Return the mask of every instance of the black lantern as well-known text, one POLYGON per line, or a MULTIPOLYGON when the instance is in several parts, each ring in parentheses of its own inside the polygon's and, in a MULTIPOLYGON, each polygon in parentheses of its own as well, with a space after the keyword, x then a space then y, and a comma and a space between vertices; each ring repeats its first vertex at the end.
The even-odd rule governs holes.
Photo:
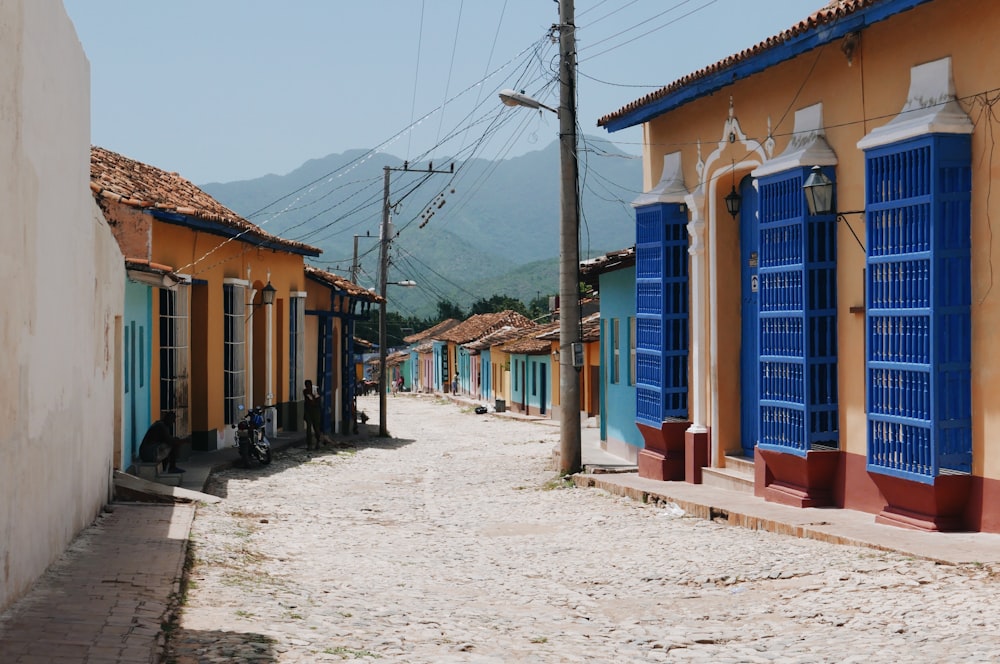
POLYGON ((736 191, 735 186, 733 186, 731 192, 724 198, 727 211, 731 214, 734 219, 739 215, 741 204, 741 195, 736 191))
POLYGON ((269 305, 273 304, 275 296, 276 290, 271 284, 269 280, 261 291, 261 303, 264 305, 269 305))
POLYGON ((830 214, 833 210, 833 181, 823 173, 820 166, 816 165, 812 167, 810 175, 803 184, 803 190, 805 194, 808 208, 810 215, 821 215, 830 214))

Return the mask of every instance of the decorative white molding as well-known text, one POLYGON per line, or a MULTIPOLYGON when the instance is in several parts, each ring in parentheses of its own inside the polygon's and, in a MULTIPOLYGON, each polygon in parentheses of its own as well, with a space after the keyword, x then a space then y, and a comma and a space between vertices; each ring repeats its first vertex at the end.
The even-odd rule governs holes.
POLYGON ((928 134, 971 134, 974 129, 973 123, 957 102, 950 57, 944 58, 912 67, 908 98, 901 112, 886 124, 873 130, 858 142, 857 148, 865 150, 928 134))
POLYGON ((699 182, 704 182, 703 175, 705 164, 702 157, 701 142, 700 137, 697 142, 697 152, 698 158, 696 164, 696 172, 699 177, 699 182))
POLYGON ((688 252, 690 256, 690 294, 689 315, 691 334, 689 346, 691 373, 691 382, 689 386, 689 417, 691 421, 688 432, 697 434, 709 431, 706 425, 707 413, 706 402, 708 378, 708 371, 705 365, 708 334, 704 313, 705 309, 706 273, 706 242, 707 224, 704 215, 705 193, 701 185, 686 198, 689 214, 689 220, 687 227, 690 239, 688 252))
POLYGON ((307 298, 307 291, 290 291, 289 298, 307 298))
POLYGON ((692 256, 699 256, 705 253, 705 238, 707 226, 704 216, 704 191, 700 185, 696 190, 687 195, 685 199, 689 212, 689 220, 687 227, 690 239, 688 253, 692 256))
POLYGON ((240 286, 246 288, 251 285, 251 281, 237 278, 230 278, 228 277, 223 279, 223 285, 233 285, 240 286))
POLYGON ((663 168, 660 180, 651 190, 640 195, 631 203, 632 207, 639 207, 659 203, 684 203, 689 192, 684 182, 680 151, 664 155, 663 160, 663 168))
POLYGON ((796 111, 793 135, 786 149, 778 156, 765 162, 750 174, 756 178, 804 166, 829 166, 838 164, 837 156, 826 141, 823 120, 822 103, 818 103, 796 111))

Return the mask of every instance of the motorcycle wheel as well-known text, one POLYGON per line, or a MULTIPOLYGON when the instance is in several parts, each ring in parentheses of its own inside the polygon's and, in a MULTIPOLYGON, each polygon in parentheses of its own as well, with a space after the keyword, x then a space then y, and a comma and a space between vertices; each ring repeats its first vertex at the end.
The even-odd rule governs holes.
POLYGON ((270 447, 267 447, 262 450, 258 449, 258 459, 262 465, 267 465, 271 463, 272 457, 271 451, 270 447))

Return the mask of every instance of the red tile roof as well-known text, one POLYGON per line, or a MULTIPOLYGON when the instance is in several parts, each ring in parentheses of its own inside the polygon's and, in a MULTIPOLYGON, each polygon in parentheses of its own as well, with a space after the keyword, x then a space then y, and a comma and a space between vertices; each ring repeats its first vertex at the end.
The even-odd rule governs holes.
MULTIPOLYGON (((600 312, 595 312, 584 317, 581 321, 581 333, 582 341, 587 342, 599 341, 600 337, 600 312)), ((552 341, 559 339, 560 333, 558 325, 554 330, 547 330, 538 336, 539 338, 552 341)))
POLYGON ((467 343, 484 335, 500 327, 507 326, 525 328, 534 326, 533 322, 521 314, 511 310, 499 312, 473 315, 458 325, 437 336, 439 340, 453 342, 459 344, 467 343))
POLYGON ((510 326, 504 326, 466 344, 463 346, 474 353, 499 345, 524 334, 526 329, 533 329, 510 326))
POLYGON ((607 272, 628 267, 635 264, 635 246, 625 249, 609 252, 605 255, 582 261, 580 264, 580 272, 582 276, 597 275, 607 272))
POLYGON ((442 333, 458 325, 459 321, 451 317, 440 322, 435 325, 420 332, 404 337, 403 341, 408 344, 414 344, 429 339, 435 338, 435 335, 442 333))
POLYGON ((533 355, 550 353, 552 349, 552 342, 548 339, 541 339, 539 335, 555 332, 558 340, 559 322, 554 322, 529 330, 525 330, 522 335, 501 345, 500 350, 508 353, 533 355))
POLYGON ((335 288, 346 293, 350 296, 355 298, 377 303, 384 301, 379 295, 352 282, 345 278, 330 272, 321 270, 312 266, 307 265, 304 267, 306 276, 327 286, 335 288))
POLYGON ((224 206, 192 183, 178 174, 168 172, 96 146, 91 147, 91 190, 99 205, 108 200, 141 209, 152 209, 216 223, 242 234, 297 253, 318 256, 322 250, 303 243, 284 239, 268 233, 224 206))
POLYGON ((892 0, 832 0, 823 7, 806 18, 787 29, 762 41, 754 46, 727 57, 715 63, 681 78, 668 85, 631 102, 618 110, 604 116, 597 120, 597 126, 605 126, 615 120, 662 98, 666 97, 690 84, 724 70, 746 60, 751 59, 770 49, 774 48, 806 32, 837 21, 869 6, 892 0))

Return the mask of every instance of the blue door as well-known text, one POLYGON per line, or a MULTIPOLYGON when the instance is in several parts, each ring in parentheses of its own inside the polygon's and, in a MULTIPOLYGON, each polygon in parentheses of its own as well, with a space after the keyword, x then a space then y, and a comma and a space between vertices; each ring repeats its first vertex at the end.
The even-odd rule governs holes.
POLYGON ((123 406, 123 438, 124 452, 122 462, 125 469, 137 458, 140 443, 151 423, 151 393, 148 376, 151 360, 149 330, 151 325, 152 292, 151 287, 126 279, 123 342, 124 375, 123 380, 124 395, 123 406))
POLYGON ((758 344, 759 316, 758 301, 759 225, 757 213, 757 191, 752 184, 752 179, 748 176, 741 181, 740 192, 742 199, 739 226, 741 269, 741 349, 740 353, 741 445, 745 457, 753 457, 754 449, 759 437, 759 351, 758 344))

